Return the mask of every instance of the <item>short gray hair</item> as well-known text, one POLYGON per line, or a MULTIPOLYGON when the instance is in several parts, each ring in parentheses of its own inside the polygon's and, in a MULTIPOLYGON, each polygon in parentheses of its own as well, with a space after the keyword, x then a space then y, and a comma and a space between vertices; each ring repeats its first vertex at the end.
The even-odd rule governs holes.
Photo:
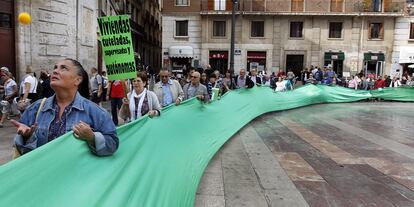
POLYGON ((163 69, 160 69, 160 73, 163 72, 170 72, 169 69, 165 68, 161 68, 163 69))

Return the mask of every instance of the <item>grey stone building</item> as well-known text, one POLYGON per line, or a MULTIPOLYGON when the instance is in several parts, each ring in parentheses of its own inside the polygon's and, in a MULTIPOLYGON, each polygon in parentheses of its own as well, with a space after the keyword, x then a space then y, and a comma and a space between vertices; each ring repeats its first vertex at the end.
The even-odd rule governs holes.
MULTIPOLYGON (((394 43, 392 56, 392 60, 391 75, 400 77, 404 74, 408 74, 410 76, 414 76, 414 17, 412 12, 410 9, 409 15, 405 17, 401 17, 396 19, 395 25, 394 36, 394 43)), ((411 10, 411 4, 410 7, 411 10)))
MULTIPOLYGON (((349 72, 354 74, 362 70, 368 73, 375 73, 376 75, 389 74, 391 70, 395 22, 397 18, 405 16, 406 6, 405 0, 292 0, 288 1, 278 0, 239 0, 237 7, 235 69, 256 67, 260 70, 275 71, 283 71, 292 70, 298 75, 303 68, 311 66, 332 66, 337 73, 349 72)), ((163 0, 163 59, 164 67, 179 68, 184 64, 205 67, 209 65, 216 69, 225 70, 229 67, 231 19, 232 0, 163 0)))
MULTIPOLYGON (((155 72, 161 68, 161 32, 162 28, 161 23, 161 5, 159 0, 117 0, 119 1, 111 0, 99 0, 100 16, 119 15, 125 14, 130 16, 130 20, 132 31, 132 38, 136 63, 140 70, 144 67, 147 69, 151 68, 155 72)), ((105 63, 104 65, 102 54, 98 54, 99 63, 98 67, 105 71, 105 63)))
POLYGON ((12 19, 15 26, 15 37, 14 39, 15 53, 11 55, 15 57, 15 74, 19 77, 23 76, 27 65, 31 65, 36 72, 42 69, 52 70, 56 61, 67 57, 76 59, 87 69, 97 66, 97 24, 96 20, 98 16, 97 7, 97 1, 77 0, 58 1, 52 0, 41 1, 37 0, 28 0, 26 1, 14 1, 14 12, 12 19), (22 12, 28 12, 32 18, 32 24, 25 26, 17 24, 17 15, 22 12))
POLYGON ((161 67, 161 25, 160 2, 156 0, 145 1, 141 0, 67 0, 63 1, 57 0, 28 0, 22 1, 0 0, 0 46, 0 66, 8 66, 18 79, 24 75, 26 66, 30 64, 35 72, 43 69, 52 70, 56 61, 67 57, 78 60, 88 72, 91 67, 97 67, 101 71, 106 70, 100 48, 97 21, 98 16, 128 14, 131 19, 132 35, 137 64, 141 65, 150 66, 156 70, 161 67), (17 15, 22 12, 28 12, 32 18, 32 23, 26 26, 20 25, 17 21, 17 15))

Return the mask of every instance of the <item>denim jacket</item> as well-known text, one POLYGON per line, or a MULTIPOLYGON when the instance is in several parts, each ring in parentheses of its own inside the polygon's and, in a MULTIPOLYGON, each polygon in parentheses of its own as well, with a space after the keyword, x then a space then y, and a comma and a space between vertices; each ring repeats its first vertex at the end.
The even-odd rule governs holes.
MULTIPOLYGON (((82 121, 90 125, 94 132, 95 138, 95 145, 89 145, 90 151, 98 156, 103 156, 112 155, 117 150, 119 143, 116 131, 116 127, 113 123, 111 118, 107 112, 89 100, 86 99, 77 92, 72 106, 66 116, 66 132, 71 131, 73 126, 82 121)), ((55 113, 58 113, 53 106, 55 97, 54 95, 46 100, 43 107, 38 115, 37 124, 37 128, 31 137, 26 140, 20 135, 16 135, 14 142, 16 147, 22 155, 47 143, 50 126, 55 117, 55 113)), ((38 100, 29 107, 23 114, 19 122, 31 127, 34 123, 37 112, 40 106, 41 100, 38 100)))

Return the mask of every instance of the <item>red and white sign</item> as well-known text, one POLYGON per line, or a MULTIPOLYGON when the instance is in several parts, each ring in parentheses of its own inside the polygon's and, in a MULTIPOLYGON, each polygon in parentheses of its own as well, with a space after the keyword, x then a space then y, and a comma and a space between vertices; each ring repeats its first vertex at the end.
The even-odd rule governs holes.
POLYGON ((228 52, 226 51, 222 51, 224 52, 210 52, 210 58, 217 59, 228 59, 228 52))
POLYGON ((250 59, 266 59, 266 52, 247 52, 247 58, 250 59))

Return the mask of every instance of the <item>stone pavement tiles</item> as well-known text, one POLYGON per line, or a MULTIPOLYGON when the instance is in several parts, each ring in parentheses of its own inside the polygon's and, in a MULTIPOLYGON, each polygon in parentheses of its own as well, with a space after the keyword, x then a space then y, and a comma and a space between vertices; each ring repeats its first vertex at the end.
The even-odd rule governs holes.
POLYGON ((313 206, 317 207, 332 206, 414 206, 414 135, 413 127, 414 113, 414 103, 362 103, 319 105, 281 112, 267 114, 256 119, 228 141, 210 163, 200 185, 195 206, 313 206))

